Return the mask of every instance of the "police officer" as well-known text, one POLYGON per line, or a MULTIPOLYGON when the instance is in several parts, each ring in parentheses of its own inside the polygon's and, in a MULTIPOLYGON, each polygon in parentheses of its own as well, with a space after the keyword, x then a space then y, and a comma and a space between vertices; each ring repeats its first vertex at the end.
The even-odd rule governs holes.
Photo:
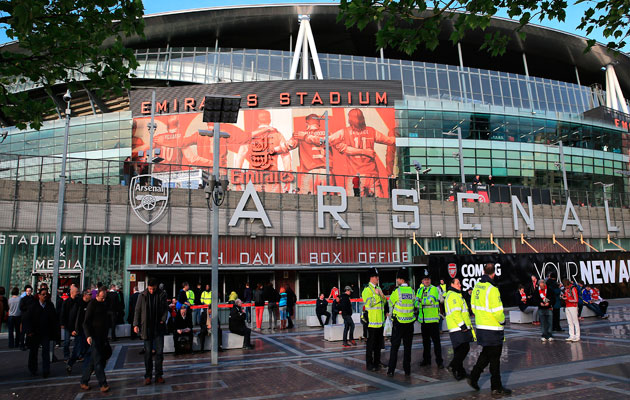
POLYGON ((408 284, 409 277, 407 269, 402 268, 398 273, 397 278, 397 289, 392 293, 390 297, 393 325, 391 340, 391 348, 387 376, 393 377, 396 366, 399 347, 402 339, 404 346, 403 368, 406 376, 409 376, 411 372, 411 352, 414 329, 415 313, 415 297, 413 289, 408 284))
POLYGON ((371 268, 369 274, 369 283, 362 293, 362 296, 368 316, 367 342, 366 349, 366 369, 372 371, 376 371, 380 370, 380 353, 384 343, 383 332, 383 327, 385 315, 384 305, 386 301, 386 297, 379 286, 379 274, 376 268, 371 268))
POLYGON ((480 375, 488 364, 490 365, 492 395, 509 395, 513 391, 503 387, 500 374, 500 360, 504 338, 504 331, 505 317, 499 291, 495 282, 495 267, 494 263, 487 263, 484 269, 484 274, 473 290, 471 301, 471 306, 475 315, 477 336, 478 342, 483 348, 476 363, 471 372, 468 382, 475 390, 479 390, 478 382, 480 375))
POLYGON ((475 333, 472 327, 468 308, 466 303, 462 296, 460 280, 456 278, 451 281, 450 287, 446 294, 445 299, 446 321, 453 349, 454 356, 448 368, 456 380, 463 380, 467 375, 462 363, 470 350, 470 344, 474 339, 475 333))
POLYGON ((421 324, 423 343, 423 360, 419 366, 427 366, 431 364, 431 342, 433 342, 435 356, 437 365, 439 369, 444 369, 441 351, 439 320, 439 289, 431 284, 431 279, 426 268, 422 281, 422 285, 418 290, 416 295, 419 311, 418 320, 421 324))

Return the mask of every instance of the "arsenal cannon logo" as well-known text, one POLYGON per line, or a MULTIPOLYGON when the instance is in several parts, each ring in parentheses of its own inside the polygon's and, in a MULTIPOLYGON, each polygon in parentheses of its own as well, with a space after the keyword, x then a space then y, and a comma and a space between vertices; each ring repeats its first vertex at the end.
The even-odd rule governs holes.
POLYGON ((130 203, 135 214, 146 224, 150 224, 160 218, 165 210, 168 203, 169 194, 169 190, 167 186, 162 186, 160 181, 154 178, 150 175, 139 175, 132 178, 130 183, 129 192, 130 203))
POLYGON ((448 266, 448 272, 451 279, 455 278, 455 277, 457 273, 457 267, 455 263, 449 263, 448 266))

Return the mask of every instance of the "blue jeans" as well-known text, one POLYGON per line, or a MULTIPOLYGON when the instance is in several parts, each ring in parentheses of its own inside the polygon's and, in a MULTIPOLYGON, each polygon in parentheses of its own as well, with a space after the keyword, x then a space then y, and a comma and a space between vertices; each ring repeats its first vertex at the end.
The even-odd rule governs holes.
POLYGON ((352 321, 352 316, 347 315, 343 315, 344 324, 343 339, 344 344, 345 342, 346 344, 348 340, 354 340, 353 334, 355 325, 353 319, 352 321), (349 333, 349 339, 348 336, 348 331, 349 333))
POLYGON ((251 307, 245 307, 246 317, 246 319, 247 323, 251 323, 251 307))
MULTIPOLYGON (((70 351, 71 335, 71 331, 68 329, 64 329, 65 335, 63 345, 63 355, 64 359, 69 359, 70 357, 70 351)), ((75 346, 76 348, 76 343, 75 346)))
POLYGON ((152 378, 153 368, 153 357, 152 350, 155 350, 155 377, 157 378, 163 376, 163 363, 164 335, 157 335, 153 338, 148 340, 144 340, 144 348, 145 378, 152 378))
POLYGON ((9 334, 8 332, 9 344, 9 348, 16 348, 20 347, 24 345, 23 335, 20 328, 21 322, 21 316, 9 316, 8 319, 8 326, 9 334))
POLYGON ((71 355, 68 360, 67 364, 71 367, 75 364, 77 360, 85 351, 87 344, 85 335, 79 332, 75 338, 75 344, 71 355))
POLYGON ((99 344, 93 342, 85 356, 83 367, 83 373, 80 383, 87 385, 89 382, 92 372, 94 372, 100 386, 106 386, 107 384, 106 378, 104 370, 105 366, 105 361, 102 357, 103 343, 99 344))
POLYGON ((540 319, 542 334, 542 338, 549 339, 552 335, 552 326, 553 322, 552 311, 551 309, 545 309, 539 308, 538 314, 540 319))
POLYGON ((595 312, 598 317, 602 317, 604 314, 598 304, 591 303, 587 303, 586 306, 588 308, 594 312, 595 312))
POLYGON ((193 325, 199 325, 200 321, 200 314, 201 309, 193 309, 192 319, 193 321, 193 325))

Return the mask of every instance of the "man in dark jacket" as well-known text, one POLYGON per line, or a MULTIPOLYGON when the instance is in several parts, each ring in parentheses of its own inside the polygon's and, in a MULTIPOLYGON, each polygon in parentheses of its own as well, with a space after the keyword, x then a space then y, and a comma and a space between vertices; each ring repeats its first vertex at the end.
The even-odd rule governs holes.
POLYGON ((107 341, 108 332, 111 326, 111 319, 106 301, 108 294, 106 285, 98 289, 97 296, 89 302, 87 306, 83 323, 83 328, 87 343, 90 347, 84 363, 83 373, 81 380, 81 389, 86 390, 90 390, 89 381, 93 371, 99 383, 101 392, 105 392, 109 391, 109 386, 107 382, 104 370, 108 354, 106 354, 109 344, 107 341))
POLYGON ((106 297, 106 302, 108 310, 108 314, 110 318, 111 336, 112 341, 116 341, 116 326, 118 323, 118 317, 121 310, 121 303, 116 289, 116 285, 111 285, 106 297))
POLYGON ((563 331, 560 325, 561 294, 561 290, 557 280, 557 272, 552 272, 546 282, 548 292, 554 297, 548 297, 551 301, 552 307, 552 328, 554 332, 561 332, 563 331))
POLYGON ((328 325, 330 318, 331 314, 327 311, 328 303, 325 297, 324 293, 320 293, 319 297, 316 301, 316 312, 317 318, 321 326, 324 327, 324 325, 328 325), (326 316, 326 320, 323 324, 321 318, 322 314, 326 316))
POLYGON ((278 314, 278 306, 279 296, 278 291, 269 282, 265 288, 265 299, 268 303, 269 325, 269 329, 274 330, 277 324, 278 314))
POLYGON ((37 363, 38 350, 41 345, 42 348, 42 377, 47 378, 50 372, 50 342, 55 341, 60 339, 60 335, 59 324, 56 311, 54 306, 50 300, 48 300, 49 294, 47 288, 40 288, 36 300, 30 304, 24 320, 24 328, 26 336, 26 341, 30 349, 28 363, 28 368, 33 375, 37 375, 38 361, 37 363))
POLYGON ((295 306, 297 301, 297 297, 295 293, 290 286, 287 285, 286 291, 287 295, 287 303, 288 327, 286 328, 290 329, 294 327, 294 324, 292 318, 295 314, 295 306))
POLYGON ((164 336, 166 332, 166 322, 168 314, 167 296, 165 291, 158 288, 158 281, 153 278, 148 281, 148 287, 139 297, 136 306, 134 317, 133 328, 136 334, 140 334, 144 344, 145 380, 145 385, 150 385, 153 371, 153 357, 155 356, 155 371, 156 383, 164 383, 163 374, 163 360, 164 336), (151 353, 155 349, 155 355, 151 353))
MULTIPOLYGON (((253 292, 250 286, 249 282, 246 282, 244 291, 243 295, 243 299, 244 303, 249 304, 252 302, 253 298, 253 292)), ((246 315, 246 319, 248 324, 251 324, 251 306, 246 306, 245 309, 246 315)))
MULTIPOLYGON (((203 291, 202 286, 200 282, 198 282, 195 289, 193 289, 194 295, 194 304, 192 305, 202 305, 201 299, 201 295, 203 291)), ((193 325, 197 325, 200 323, 201 309, 197 308, 193 309, 192 310, 192 321, 193 325)))
POLYGON ((350 294, 352 293, 352 289, 350 286, 346 286, 343 293, 340 296, 340 303, 339 301, 340 309, 340 313, 344 321, 343 342, 343 347, 349 347, 351 343, 352 345, 356 345, 356 342, 353 337, 355 324, 352 319, 352 315, 353 311, 350 299, 350 294), (349 340, 348 337, 348 331, 349 333, 349 340))
MULTIPOLYGON (((130 298, 129 303, 129 307, 127 321, 132 327, 133 325, 134 317, 135 313, 135 309, 137 304, 138 298, 140 294, 137 287, 138 286, 134 286, 132 295, 130 298)), ((138 336, 132 328, 131 333, 131 339, 136 339, 138 336)))
POLYGON ((251 345, 250 340, 251 329, 248 328, 245 323, 246 319, 245 312, 241 309, 242 301, 238 298, 233 305, 230 311, 229 322, 229 328, 232 333, 239 335, 244 336, 243 349, 252 349, 255 348, 251 345))
POLYGON ((70 344, 75 321, 70 316, 71 312, 76 319, 76 310, 77 304, 80 299, 78 286, 72 285, 70 289, 70 294, 68 299, 62 302, 61 308, 62 308, 60 316, 61 329, 63 330, 65 335, 64 339, 63 348, 64 359, 68 360, 70 357, 70 344))
POLYGON ((87 307, 92 298, 91 295, 91 290, 85 290, 81 296, 77 296, 77 300, 75 306, 71 308, 68 317, 67 327, 69 327, 71 334, 74 338, 75 344, 71 355, 67 362, 66 370, 69 375, 71 374, 73 366, 80 357, 87 351, 89 346, 87 344, 83 328, 83 324, 87 307))
MULTIPOLYGON (((25 287, 23 295, 19 303, 18 307, 21 313, 22 317, 21 335, 24 339, 26 337, 25 326, 25 321, 26 315, 31 305, 36 303, 36 299, 34 295, 32 286, 27 284, 25 287)), ((26 343, 23 339, 21 350, 24 351, 26 350, 26 343)))

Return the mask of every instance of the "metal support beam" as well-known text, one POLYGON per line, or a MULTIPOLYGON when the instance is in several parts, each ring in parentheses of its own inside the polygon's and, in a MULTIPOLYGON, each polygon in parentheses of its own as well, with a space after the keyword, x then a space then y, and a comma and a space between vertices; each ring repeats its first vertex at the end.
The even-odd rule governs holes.
POLYGON ((84 85, 82 85, 87 94, 93 109, 94 114, 96 114, 93 104, 97 104, 95 105, 100 109, 101 113, 105 114, 106 113, 110 113, 111 111, 107 105, 101 99, 96 96, 84 85))

